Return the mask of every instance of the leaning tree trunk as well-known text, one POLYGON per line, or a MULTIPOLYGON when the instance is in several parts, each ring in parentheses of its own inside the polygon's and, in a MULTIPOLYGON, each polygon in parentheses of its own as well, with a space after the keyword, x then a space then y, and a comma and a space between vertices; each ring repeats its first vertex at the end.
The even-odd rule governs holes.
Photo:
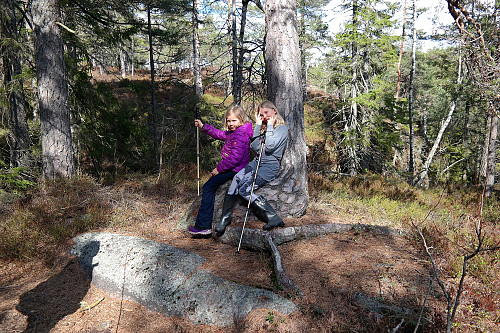
POLYGON ((459 49, 459 63, 457 79, 457 85, 456 94, 453 101, 447 116, 445 120, 442 122, 441 127, 430 151, 424 164, 421 172, 418 177, 416 177, 413 183, 418 186, 422 186, 423 184, 427 184, 428 173, 430 165, 437 150, 439 146, 444 133, 451 120, 456 107, 459 96, 460 87, 462 82, 462 74, 461 76, 462 68, 462 62, 461 49, 459 49))
POLYGON ((300 216, 304 214, 309 200, 307 185, 306 154, 306 149, 304 119, 304 112, 301 87, 300 55, 298 38, 296 0, 270 0, 265 2, 266 28, 266 70, 268 89, 268 99, 274 103, 284 118, 289 130, 288 143, 285 153, 281 162, 281 170, 276 180, 263 187, 260 191, 283 216, 300 216))
POLYGON ((57 177, 67 177, 74 176, 76 172, 70 121, 70 116, 67 79, 65 71, 64 48, 60 28, 57 23, 61 16, 58 0, 35 0, 32 5, 32 12, 34 28, 35 57, 39 107, 40 111, 42 158, 42 170, 44 178, 53 179, 57 177))
MULTIPOLYGON (((30 151, 31 142, 29 134, 29 130, 27 122, 25 106, 25 99, 21 77, 22 72, 22 68, 18 52, 15 48, 9 48, 2 53, 3 64, 4 86, 7 93, 9 116, 9 127, 10 167, 23 167, 30 176, 32 173, 33 162, 30 151)), ((20 42, 17 32, 17 26, 16 9, 13 0, 9 0, 3 8, 5 15, 0 18, 0 34, 4 39, 8 38, 20 42)), ((15 43, 10 43, 10 45, 15 45, 15 43)))

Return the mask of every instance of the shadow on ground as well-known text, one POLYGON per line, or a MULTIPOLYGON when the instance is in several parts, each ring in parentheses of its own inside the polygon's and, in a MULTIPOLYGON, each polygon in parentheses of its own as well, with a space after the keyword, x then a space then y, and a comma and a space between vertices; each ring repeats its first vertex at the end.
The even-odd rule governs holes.
MULTIPOLYGON (((80 306, 80 302, 86 295, 90 287, 90 279, 80 267, 76 258, 70 261, 61 271, 22 295, 21 294, 19 304, 15 307, 18 311, 27 316, 27 320, 28 324, 24 332, 48 333, 57 323, 67 315, 79 310, 80 306)), ((99 249, 99 244, 93 244, 91 251, 96 255, 99 249)))

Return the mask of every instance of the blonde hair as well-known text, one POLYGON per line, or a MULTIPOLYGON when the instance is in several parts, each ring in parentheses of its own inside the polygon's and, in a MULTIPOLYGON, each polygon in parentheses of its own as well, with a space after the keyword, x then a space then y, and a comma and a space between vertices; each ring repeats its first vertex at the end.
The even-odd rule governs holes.
POLYGON ((223 122, 224 130, 228 130, 227 124, 227 120, 228 116, 232 115, 239 119, 241 123, 241 125, 240 126, 250 121, 249 117, 248 116, 241 105, 235 105, 228 109, 225 114, 223 118, 223 122))
MULTIPOLYGON (((273 128, 275 128, 281 125, 283 125, 286 123, 276 107, 271 101, 267 100, 265 100, 259 105, 257 109, 257 113, 259 112, 261 108, 266 108, 274 110, 277 114, 275 123, 274 124, 273 128)), ((267 125, 263 124, 261 128, 261 133, 262 133, 267 129, 267 125)))

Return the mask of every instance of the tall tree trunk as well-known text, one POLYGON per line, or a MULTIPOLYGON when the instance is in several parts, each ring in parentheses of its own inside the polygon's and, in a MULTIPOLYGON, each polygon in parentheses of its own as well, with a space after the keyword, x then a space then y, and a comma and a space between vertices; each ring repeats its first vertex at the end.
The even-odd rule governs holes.
POLYGON ((281 163, 281 171, 276 179, 261 189, 270 202, 274 202, 274 206, 282 215, 299 216, 304 215, 309 199, 307 184, 306 153, 304 114, 301 86, 300 55, 298 40, 296 0, 270 0, 265 2, 266 30, 266 71, 268 87, 267 95, 269 100, 273 101, 284 118, 289 130, 288 145, 281 163))
POLYGON ((74 176, 76 171, 70 121, 70 113, 68 99, 68 87, 65 69, 64 50, 60 28, 57 23, 61 16, 58 0, 35 0, 32 5, 32 12, 34 28, 35 57, 39 107, 40 111, 42 158, 42 170, 44 178, 69 177, 74 176))
POLYGON ((131 77, 134 77, 135 73, 135 63, 134 65, 135 59, 135 48, 134 39, 132 36, 131 41, 131 55, 130 59, 131 77))
POLYGON ((401 43, 400 45, 399 56, 397 66, 398 79, 397 84, 395 99, 398 100, 399 96, 400 87, 401 81, 401 70, 400 70, 403 52, 405 33, 407 10, 407 0, 405 0, 404 3, 404 9, 402 27, 401 43))
POLYGON ((496 151, 496 144, 498 132, 498 104, 498 100, 496 101, 491 101, 490 104, 492 110, 489 123, 489 130, 487 131, 488 135, 485 141, 486 145, 484 151, 485 149, 485 157, 486 161, 484 169, 485 169, 485 186, 484 193, 486 197, 491 197, 493 190, 495 182, 496 151))
MULTIPOLYGON (((346 120, 344 127, 346 159, 345 162, 346 167, 345 167, 348 174, 353 175, 357 174, 360 164, 358 148, 358 105, 356 101, 357 95, 357 76, 359 68, 358 57, 358 46, 356 41, 354 40, 351 47, 351 67, 350 96, 351 101, 350 112, 346 120)), ((358 1, 354 0, 353 3, 352 15, 353 27, 353 34, 357 34, 358 26, 358 1)))
POLYGON ((241 17, 239 34, 238 39, 238 52, 237 67, 238 71, 237 73, 236 80, 233 84, 237 86, 238 90, 236 95, 238 103, 236 104, 241 104, 243 91, 242 92, 243 86, 243 79, 244 57, 246 51, 244 48, 244 41, 246 22, 249 0, 243 0, 242 3, 241 17))
POLYGON ((412 9, 413 7, 412 20, 412 61, 410 75, 409 102, 408 108, 409 124, 409 155, 408 170, 410 177, 410 182, 413 182, 414 173, 415 171, 414 148, 414 128, 413 124, 414 108, 414 85, 416 66, 416 37, 417 39, 416 30, 416 11, 415 0, 413 0, 412 9))
POLYGON ((232 91, 234 103, 238 105, 241 103, 242 99, 243 68, 244 51, 243 47, 246 18, 247 9, 249 0, 244 0, 240 1, 233 1, 231 8, 231 27, 230 32, 231 36, 232 56, 232 91))
POLYGON ((201 74, 200 55, 199 41, 198 26, 198 0, 193 0, 193 12, 192 16, 193 32, 193 66, 194 86, 194 90, 197 97, 200 98, 203 94, 202 78, 201 74))
MULTIPOLYGON (((4 86, 7 96, 9 115, 9 134, 8 141, 10 149, 10 167, 22 167, 26 169, 26 173, 31 175, 34 164, 30 151, 31 142, 29 134, 29 130, 27 122, 25 106, 25 97, 21 78, 22 68, 18 53, 15 49, 11 48, 3 52, 2 56, 3 62, 4 86)), ((8 0, 3 9, 6 14, 0 17, 0 35, 5 39, 11 39, 20 42, 16 27, 18 22, 16 16, 16 8, 12 0, 8 0)), ((12 45, 16 43, 9 43, 12 45)))
POLYGON ((432 147, 423 166, 422 170, 418 177, 414 178, 414 183, 419 186, 422 186, 426 181, 428 176, 428 172, 430 165, 437 150, 440 144, 443 135, 446 129, 450 122, 456 107, 459 95, 459 92, 462 81, 462 74, 461 76, 462 68, 462 62, 461 47, 459 50, 459 64, 457 78, 457 86, 455 96, 450 108, 450 109, 446 118, 442 123, 440 129, 432 147))
POLYGON ((232 83, 233 81, 232 77, 233 73, 233 42, 232 38, 233 20, 233 11, 234 1, 230 0, 228 0, 228 13, 227 17, 228 37, 228 53, 229 57, 228 60, 231 64, 229 71, 230 72, 227 78, 227 81, 226 94, 229 95, 233 93, 232 83))
POLYGON ((152 119, 153 141, 154 157, 155 169, 158 173, 160 170, 159 142, 158 119, 158 114, 156 102, 156 94, 155 73, 155 69, 154 62, 152 34, 151 21, 151 9, 148 5, 147 11, 148 17, 148 28, 149 50, 150 69, 151 85, 151 109, 152 119))
POLYGON ((123 49, 123 45, 121 45, 119 49, 120 64, 121 74, 122 79, 125 79, 126 77, 126 54, 124 50, 123 49))

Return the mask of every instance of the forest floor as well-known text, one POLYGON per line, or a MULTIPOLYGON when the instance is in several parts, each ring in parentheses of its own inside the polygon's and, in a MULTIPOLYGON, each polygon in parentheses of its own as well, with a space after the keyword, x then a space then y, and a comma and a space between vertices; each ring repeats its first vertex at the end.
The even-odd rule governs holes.
MULTIPOLYGON (((231 281, 272 291, 285 297, 290 297, 297 305, 299 310, 288 316, 263 309, 252 311, 244 321, 234 323, 233 327, 223 328, 193 323, 183 317, 167 317, 132 302, 112 297, 92 285, 79 266, 76 259, 68 256, 71 240, 52 248, 53 257, 44 260, 8 261, 0 260, 0 332, 119 332, 124 333, 147 332, 402 332, 413 332, 422 310, 419 332, 436 332, 444 329, 446 303, 435 281, 429 289, 430 273, 429 260, 410 237, 352 231, 293 241, 279 246, 285 271, 306 296, 299 298, 278 288, 273 273, 272 257, 267 253, 242 250, 237 254, 234 247, 219 242, 214 238, 194 239, 186 231, 179 228, 178 223, 193 201, 196 195, 177 192, 174 188, 127 183, 101 189, 99 195, 124 210, 119 218, 124 223, 94 231, 106 231, 142 237, 198 253, 207 259, 202 268, 231 281)), ((307 214, 300 218, 286 218, 286 226, 329 223, 368 224, 400 229, 402 224, 375 216, 358 208, 312 197, 307 214)), ((456 319, 462 332, 500 332, 499 317, 490 315, 498 312, 498 300, 480 297, 481 289, 473 279, 468 278, 456 319)), ((249 220, 247 228, 262 228, 262 222, 249 220)), ((447 286, 456 287, 456 279, 443 278, 447 286)), ((237 226, 243 222, 236 220, 233 224, 237 226)), ((54 245, 39 244, 40 248, 54 245)))
MULTIPOLYGON (((208 259, 202 268, 231 281, 271 290, 286 297, 291 297, 300 310, 287 317, 267 310, 255 310, 243 321, 230 328, 221 328, 195 324, 184 318, 164 316, 132 302, 111 297, 92 285, 78 265, 76 259, 68 256, 71 240, 54 250, 55 256, 48 262, 0 262, 0 332, 9 332, 215 332, 386 332, 399 326, 400 332, 412 331, 422 308, 424 314, 419 326, 426 332, 436 331, 443 327, 445 304, 436 283, 429 289, 429 262, 405 237, 382 235, 353 231, 294 241, 279 246, 286 273, 304 293, 305 297, 295 297, 279 289, 273 277, 272 260, 269 254, 242 250, 237 254, 234 247, 218 242, 214 239, 194 239, 184 230, 179 230, 176 223, 189 206, 189 201, 172 203, 158 195, 154 201, 147 197, 128 196, 128 205, 138 207, 144 220, 123 227, 102 229, 98 231, 108 231, 143 237, 198 253, 208 259), (89 310, 82 305, 92 305, 102 300, 89 310), (424 306, 425 295, 429 295, 424 306)), ((332 203, 311 202, 309 212, 301 218, 285 218, 286 226, 326 223, 355 223, 387 225, 387 221, 377 221, 361 213, 338 207, 332 203)), ((263 223, 249 220, 248 228, 260 228, 263 223)), ((465 295, 462 304, 472 304, 474 300, 465 295)))

